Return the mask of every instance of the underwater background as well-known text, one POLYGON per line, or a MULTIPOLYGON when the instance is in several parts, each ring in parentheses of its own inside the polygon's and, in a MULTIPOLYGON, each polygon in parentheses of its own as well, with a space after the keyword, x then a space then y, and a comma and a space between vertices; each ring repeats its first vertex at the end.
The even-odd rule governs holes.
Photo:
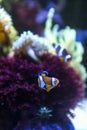
POLYGON ((87 1, 85 0, 35 0, 0 0, 0 130, 87 130, 87 122, 86 124, 87 116, 87 1))

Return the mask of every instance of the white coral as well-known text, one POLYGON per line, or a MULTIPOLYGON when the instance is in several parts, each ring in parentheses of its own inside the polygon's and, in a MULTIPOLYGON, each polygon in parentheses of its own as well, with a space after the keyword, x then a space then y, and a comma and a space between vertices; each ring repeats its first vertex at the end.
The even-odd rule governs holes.
POLYGON ((45 38, 41 37, 37 36, 39 35, 35 35, 30 31, 24 31, 21 35, 13 44, 12 50, 16 52, 15 53, 23 52, 21 53, 26 54, 27 54, 32 57, 32 58, 37 60, 39 58, 35 58, 37 57, 48 51, 48 45, 47 47, 48 43, 47 40, 45 38))

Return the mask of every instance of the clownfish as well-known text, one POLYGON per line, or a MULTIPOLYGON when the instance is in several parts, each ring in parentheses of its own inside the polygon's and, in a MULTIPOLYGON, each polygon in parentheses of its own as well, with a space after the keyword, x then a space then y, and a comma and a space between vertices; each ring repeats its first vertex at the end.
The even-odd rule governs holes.
POLYGON ((57 56, 63 61, 66 62, 70 61, 72 58, 71 54, 68 53, 67 50, 59 45, 58 45, 55 47, 57 56))
POLYGON ((59 80, 58 79, 54 77, 50 77, 48 76, 48 72, 46 71, 44 71, 38 75, 38 86, 43 89, 47 91, 48 92, 55 87, 58 86, 59 82, 59 80))

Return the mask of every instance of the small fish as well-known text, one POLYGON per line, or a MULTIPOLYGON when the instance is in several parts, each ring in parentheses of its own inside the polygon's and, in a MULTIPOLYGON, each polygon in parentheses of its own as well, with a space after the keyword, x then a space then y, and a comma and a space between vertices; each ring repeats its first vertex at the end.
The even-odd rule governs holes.
POLYGON ((67 50, 59 45, 58 45, 55 47, 57 55, 62 61, 67 62, 71 60, 72 58, 71 54, 68 53, 67 50))
POLYGON ((58 86, 59 82, 59 80, 58 79, 54 77, 50 77, 48 76, 48 72, 46 71, 44 71, 38 75, 38 83, 39 87, 47 91, 48 92, 55 87, 58 86))

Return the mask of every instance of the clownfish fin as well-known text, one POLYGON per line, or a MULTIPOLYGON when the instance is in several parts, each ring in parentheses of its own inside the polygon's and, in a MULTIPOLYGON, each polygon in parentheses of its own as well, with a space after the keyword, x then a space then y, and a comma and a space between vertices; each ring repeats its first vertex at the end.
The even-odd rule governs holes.
POLYGON ((53 90, 53 86, 51 85, 46 85, 46 88, 45 88, 48 93, 52 88, 53 90))
POLYGON ((39 75, 46 76, 48 76, 48 72, 47 71, 43 71, 39 73, 39 75))

